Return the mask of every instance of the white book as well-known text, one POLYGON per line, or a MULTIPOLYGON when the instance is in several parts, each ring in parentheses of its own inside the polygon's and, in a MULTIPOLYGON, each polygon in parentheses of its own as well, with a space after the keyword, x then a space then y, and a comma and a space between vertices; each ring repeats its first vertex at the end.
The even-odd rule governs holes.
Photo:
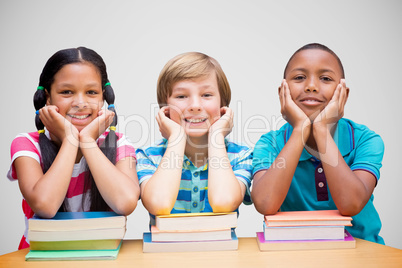
POLYGON ((126 231, 125 227, 121 228, 96 229, 86 230, 61 231, 36 231, 28 230, 28 241, 66 241, 89 240, 94 240, 117 239, 123 239, 126 231))
POLYGON ((264 222, 264 234, 265 240, 269 241, 280 240, 306 240, 329 239, 344 239, 344 226, 306 226, 284 227, 267 227, 264 222))
POLYGON ((151 226, 151 233, 153 242, 174 242, 197 241, 203 241, 226 240, 230 240, 232 235, 230 228, 226 229, 212 230, 197 230, 175 231, 161 231, 155 226, 151 226))

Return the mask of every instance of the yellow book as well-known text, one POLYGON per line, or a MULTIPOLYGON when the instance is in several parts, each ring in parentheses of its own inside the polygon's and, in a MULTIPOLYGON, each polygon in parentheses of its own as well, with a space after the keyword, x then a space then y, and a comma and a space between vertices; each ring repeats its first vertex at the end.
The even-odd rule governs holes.
POLYGON ((207 213, 179 213, 175 214, 165 215, 156 216, 155 220, 157 228, 161 231, 168 231, 201 230, 205 230, 214 229, 212 230, 233 228, 237 227, 237 212, 221 213, 207 213))

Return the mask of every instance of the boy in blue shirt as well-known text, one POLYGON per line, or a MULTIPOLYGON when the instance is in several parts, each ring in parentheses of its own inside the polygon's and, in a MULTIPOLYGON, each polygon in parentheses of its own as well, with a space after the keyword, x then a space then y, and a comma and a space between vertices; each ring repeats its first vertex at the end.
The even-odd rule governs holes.
POLYGON ((137 149, 137 170, 141 191, 142 203, 151 215, 151 225, 154 219, 153 215, 160 215, 174 213, 213 212, 231 212, 236 210, 242 202, 251 203, 249 188, 251 184, 252 170, 252 151, 249 147, 239 145, 224 139, 231 131, 233 124, 233 112, 229 107, 231 93, 228 81, 218 62, 214 59, 202 53, 191 52, 179 55, 169 61, 162 70, 158 79, 157 92, 158 102, 161 108, 156 117, 163 139, 150 147, 137 149))
POLYGON ((364 126, 342 118, 349 91, 345 84, 343 67, 340 60, 332 50, 321 44, 308 44, 296 51, 290 59, 284 71, 284 79, 279 89, 279 94, 282 115, 287 122, 280 130, 264 134, 257 143, 254 150, 253 169, 254 178, 252 196, 256 209, 264 215, 276 213, 279 209, 283 211, 324 210, 338 209, 342 215, 353 216, 352 226, 347 228, 352 236, 383 244, 383 240, 379 235, 381 224, 379 216, 373 204, 373 191, 379 179, 384 147, 381 137, 364 126))

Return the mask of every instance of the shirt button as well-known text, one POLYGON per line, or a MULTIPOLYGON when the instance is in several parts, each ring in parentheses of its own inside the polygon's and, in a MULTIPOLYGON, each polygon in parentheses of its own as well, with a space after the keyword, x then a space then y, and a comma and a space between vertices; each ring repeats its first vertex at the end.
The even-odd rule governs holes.
POLYGON ((323 169, 322 168, 318 168, 317 172, 318 170, 318 173, 322 173, 323 171, 323 169))
POLYGON ((193 190, 196 194, 198 191, 198 187, 196 185, 193 189, 193 190))
POLYGON ((194 208, 197 207, 198 203, 197 202, 193 202, 193 204, 192 204, 194 208))
POLYGON ((323 182, 319 182, 318 185, 320 188, 324 187, 324 183, 323 182))
POLYGON ((199 173, 197 172, 195 172, 194 175, 194 177, 198 177, 199 173))

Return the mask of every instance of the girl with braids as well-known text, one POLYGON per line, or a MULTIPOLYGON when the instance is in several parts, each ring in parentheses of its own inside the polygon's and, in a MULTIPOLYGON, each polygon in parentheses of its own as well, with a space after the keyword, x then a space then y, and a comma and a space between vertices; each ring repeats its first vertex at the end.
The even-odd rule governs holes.
MULTIPOLYGON (((8 173, 9 180, 18 180, 23 199, 23 209, 26 219, 26 229, 28 220, 35 214, 49 219, 59 211, 105 211, 112 210, 119 214, 128 215, 135 209, 139 196, 139 189, 135 161, 135 150, 122 134, 116 132, 117 118, 114 107, 114 93, 108 78, 104 61, 95 51, 82 47, 75 49, 67 49, 56 52, 47 62, 42 72, 37 90, 34 96, 34 104, 36 111, 35 121, 38 132, 19 134, 13 141, 11 147, 12 164, 8 173), (107 110, 102 109, 105 100, 109 106, 107 110)), ((18 249, 30 246, 26 236, 27 228, 18 249)))

